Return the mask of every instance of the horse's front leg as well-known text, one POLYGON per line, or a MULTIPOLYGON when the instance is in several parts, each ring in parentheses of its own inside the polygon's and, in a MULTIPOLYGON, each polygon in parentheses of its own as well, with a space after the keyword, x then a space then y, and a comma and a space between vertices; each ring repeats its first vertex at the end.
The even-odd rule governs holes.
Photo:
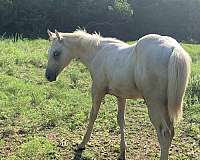
POLYGON ((86 149, 85 148, 85 146, 88 142, 91 136, 92 131, 94 123, 97 117, 97 113, 98 114, 101 103, 102 100, 105 95, 105 93, 103 91, 99 90, 96 89, 94 85, 92 87, 92 108, 90 112, 89 120, 89 124, 88 125, 87 130, 82 141, 78 146, 78 150, 86 149))
POLYGON ((120 127, 121 140, 120 141, 120 154, 119 159, 121 160, 125 160, 125 154, 126 146, 124 134, 125 123, 124 116, 125 109, 126 99, 120 98, 118 96, 118 115, 117 120, 120 127))

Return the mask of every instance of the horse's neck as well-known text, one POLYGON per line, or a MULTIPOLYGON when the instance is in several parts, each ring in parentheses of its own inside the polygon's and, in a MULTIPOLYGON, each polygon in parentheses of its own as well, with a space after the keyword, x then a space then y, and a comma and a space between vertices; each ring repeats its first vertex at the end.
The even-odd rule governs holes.
POLYGON ((91 63, 95 56, 96 56, 97 52, 98 51, 86 50, 79 50, 79 51, 76 57, 88 68, 90 68, 91 63))
POLYGON ((129 45, 125 43, 120 43, 117 41, 113 41, 113 42, 109 40, 108 42, 104 41, 102 41, 98 47, 94 50, 90 50, 88 47, 88 50, 79 50, 77 57, 78 58, 79 58, 82 63, 88 68, 90 68, 90 66, 93 60, 96 56, 97 54, 101 54, 101 51, 103 48, 104 52, 108 52, 109 53, 112 47, 114 50, 114 48, 118 46, 118 47, 121 46, 119 47, 124 47, 124 49, 130 50, 132 47, 129 45), (108 49, 108 51, 105 50, 108 49))
POLYGON ((95 49, 91 49, 89 48, 80 50, 76 53, 79 53, 77 54, 77 58, 80 59, 81 62, 88 68, 90 68, 90 66, 93 60, 96 56, 98 54, 102 54, 100 53, 103 47, 107 45, 107 47, 109 47, 109 45, 112 45, 107 43, 107 44, 105 42, 101 42, 99 46, 95 49))

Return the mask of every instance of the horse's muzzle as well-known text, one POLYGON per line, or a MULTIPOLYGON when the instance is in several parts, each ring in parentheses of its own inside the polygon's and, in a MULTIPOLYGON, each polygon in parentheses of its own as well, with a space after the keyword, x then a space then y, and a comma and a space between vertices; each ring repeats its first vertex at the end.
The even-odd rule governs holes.
POLYGON ((55 72, 52 71, 47 69, 45 73, 45 75, 47 79, 49 82, 56 81, 57 74, 56 76, 55 72))

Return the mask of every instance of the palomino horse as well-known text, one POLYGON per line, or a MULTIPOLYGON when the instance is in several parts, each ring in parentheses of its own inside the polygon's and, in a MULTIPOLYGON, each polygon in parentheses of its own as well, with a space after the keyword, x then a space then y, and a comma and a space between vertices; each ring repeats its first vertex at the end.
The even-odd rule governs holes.
POLYGON ((190 57, 175 39, 166 36, 162 36, 154 34, 147 35, 138 40, 136 44, 129 45, 119 40, 112 38, 104 38, 97 34, 89 34, 84 31, 79 30, 72 33, 61 33, 56 31, 53 33, 48 30, 49 37, 52 42, 48 55, 48 63, 46 71, 46 78, 50 81, 55 81, 60 72, 66 67, 73 58, 79 59, 88 68, 92 78, 92 108, 90 114, 88 127, 85 135, 82 141, 78 146, 78 149, 84 149, 91 136, 93 125, 97 116, 102 100, 106 94, 110 94, 116 96, 118 101, 118 115, 117 120, 120 127, 121 140, 120 143, 120 155, 119 159, 125 159, 125 152, 126 148, 124 134, 124 128, 125 124, 124 119, 124 114, 126 99, 143 98, 147 104, 149 117, 157 132, 158 139, 161 149, 161 153, 160 160, 168 160, 168 154, 172 139, 174 135, 174 122, 178 120, 181 116, 183 99, 188 81, 190 72, 190 57))

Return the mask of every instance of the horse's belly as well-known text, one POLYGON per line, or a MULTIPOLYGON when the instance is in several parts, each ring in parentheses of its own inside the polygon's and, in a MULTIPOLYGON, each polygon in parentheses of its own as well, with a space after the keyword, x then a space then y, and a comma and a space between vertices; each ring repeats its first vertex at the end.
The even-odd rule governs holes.
POLYGON ((139 91, 138 91, 136 87, 109 87, 108 90, 108 94, 110 94, 118 97, 130 99, 142 98, 142 96, 139 91))

